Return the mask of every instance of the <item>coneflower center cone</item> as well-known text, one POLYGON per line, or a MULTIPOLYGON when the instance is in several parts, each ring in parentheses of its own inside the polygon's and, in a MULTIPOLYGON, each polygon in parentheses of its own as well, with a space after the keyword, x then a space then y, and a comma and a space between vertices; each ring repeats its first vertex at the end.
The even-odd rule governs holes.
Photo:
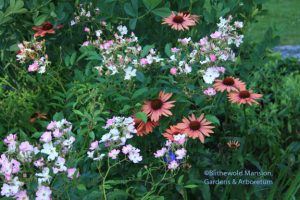
POLYGON ((160 110, 158 109, 162 108, 163 102, 159 99, 155 99, 151 101, 151 108, 155 110, 160 110))
POLYGON ((249 98, 250 96, 250 92, 249 92, 245 90, 246 91, 240 91, 239 93, 239 97, 242 98, 249 98))
POLYGON ((53 28, 53 25, 50 23, 44 23, 42 27, 43 30, 49 30, 53 28))
POLYGON ((191 121, 189 125, 190 129, 193 130, 199 130, 201 126, 200 122, 196 121, 191 121))
POLYGON ((234 79, 230 77, 228 77, 224 79, 223 82, 224 85, 230 86, 234 85, 234 79))
POLYGON ((184 22, 184 18, 181 16, 177 16, 179 15, 175 16, 173 19, 173 22, 180 24, 180 23, 184 22))

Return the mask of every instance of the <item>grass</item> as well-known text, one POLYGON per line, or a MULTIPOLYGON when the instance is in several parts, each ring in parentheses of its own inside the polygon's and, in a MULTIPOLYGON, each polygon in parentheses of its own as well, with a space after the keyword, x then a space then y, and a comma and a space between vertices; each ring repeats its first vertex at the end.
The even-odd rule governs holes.
POLYGON ((263 15, 258 17, 258 22, 251 24, 246 35, 251 39, 258 41, 262 39, 266 30, 270 27, 275 27, 275 33, 280 36, 281 40, 281 45, 285 45, 300 44, 300 0, 268 0, 263 6, 264 9, 267 9, 267 12, 263 15))

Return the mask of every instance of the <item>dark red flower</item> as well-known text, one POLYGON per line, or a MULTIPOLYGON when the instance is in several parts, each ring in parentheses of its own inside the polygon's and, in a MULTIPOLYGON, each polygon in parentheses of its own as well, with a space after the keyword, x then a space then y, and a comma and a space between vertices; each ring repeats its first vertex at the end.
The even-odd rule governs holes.
POLYGON ((42 37, 44 37, 47 33, 49 34, 53 34, 55 33, 55 29, 59 29, 63 28, 63 25, 59 25, 55 27, 53 26, 51 22, 45 22, 40 26, 35 26, 31 28, 36 31, 37 31, 34 35, 35 38, 39 36, 42 37))

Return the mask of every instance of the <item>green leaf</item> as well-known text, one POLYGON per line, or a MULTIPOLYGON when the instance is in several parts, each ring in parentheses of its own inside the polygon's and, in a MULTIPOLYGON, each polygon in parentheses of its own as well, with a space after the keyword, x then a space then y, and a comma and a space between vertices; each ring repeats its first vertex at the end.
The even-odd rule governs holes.
POLYGON ((182 184, 183 182, 184 175, 182 175, 178 178, 177 182, 178 184, 182 184))
POLYGON ((77 189, 81 191, 86 191, 87 190, 85 186, 86 185, 80 184, 78 186, 77 184, 77 189))
POLYGON ((145 77, 143 73, 139 71, 137 71, 136 75, 136 79, 141 82, 143 83, 145 81, 145 77))
POLYGON ((205 184, 201 185, 200 189, 204 200, 211 200, 211 195, 209 194, 211 194, 209 185, 205 184))
POLYGON ((90 133, 89 131, 89 136, 93 141, 95 139, 95 135, 93 131, 92 131, 90 133))
POLYGON ((140 0, 131 0, 132 7, 135 12, 138 13, 138 1, 140 0))
POLYGON ((144 46, 141 53, 141 57, 144 57, 149 53, 150 49, 154 48, 154 45, 147 45, 145 46, 144 46))
POLYGON ((35 138, 37 139, 41 137, 42 133, 43 132, 37 132, 35 133, 30 137, 35 138))
POLYGON ((137 92, 136 90, 132 96, 132 99, 135 99, 139 97, 148 91, 148 88, 141 88, 137 90, 137 92))
POLYGON ((23 0, 17 0, 14 6, 14 11, 21 10, 19 9, 23 8, 24 4, 23 0))
POLYGON ((171 10, 169 8, 163 7, 161 8, 159 8, 152 10, 152 14, 153 12, 154 14, 163 18, 169 16, 171 14, 171 10))
POLYGON ((185 185, 184 188, 189 188, 190 189, 199 187, 200 186, 193 184, 189 184, 191 185, 185 185))
POLYGON ((124 106, 120 111, 120 113, 124 113, 128 111, 128 110, 132 107, 128 105, 124 105, 124 106))
POLYGON ((133 17, 136 17, 137 16, 137 12, 135 11, 130 3, 125 3, 124 5, 124 9, 126 13, 127 14, 133 17))
POLYGON ((157 7, 162 1, 160 0, 143 0, 144 5, 145 5, 148 10, 151 10, 157 7))
POLYGON ((136 118, 140 119, 141 120, 145 123, 147 123, 147 118, 148 118, 146 113, 142 112, 138 112, 137 114, 136 112, 136 118))
POLYGON ((35 18, 34 19, 34 24, 37 26, 41 25, 44 21, 45 22, 48 17, 48 14, 44 14, 39 16, 35 18))
POLYGON ((134 19, 130 19, 129 22, 129 28, 132 30, 134 30, 136 26, 137 20, 135 17, 134 19))
POLYGON ((97 200, 102 198, 102 193, 99 191, 94 191, 86 195, 83 199, 84 200, 97 200))
POLYGON ((73 110, 73 111, 76 115, 83 116, 85 115, 80 111, 78 110, 73 110))
POLYGON ((110 200, 127 200, 128 198, 128 193, 124 191, 120 190, 115 190, 113 191, 109 193, 108 192, 107 198, 110 200))
POLYGON ((73 65, 74 65, 77 53, 75 52, 73 52, 70 58, 70 64, 73 65))
POLYGON ((171 43, 167 43, 165 46, 165 50, 164 48, 166 55, 170 57, 172 54, 171 53, 171 49, 172 45, 171 47, 172 44, 171 43))
POLYGON ((220 125, 220 122, 218 118, 214 115, 208 114, 209 115, 205 115, 205 118, 209 121, 215 124, 220 125))
POLYGON ((59 121, 63 119, 64 117, 63 113, 62 112, 59 112, 55 113, 55 115, 53 117, 54 120, 59 121))

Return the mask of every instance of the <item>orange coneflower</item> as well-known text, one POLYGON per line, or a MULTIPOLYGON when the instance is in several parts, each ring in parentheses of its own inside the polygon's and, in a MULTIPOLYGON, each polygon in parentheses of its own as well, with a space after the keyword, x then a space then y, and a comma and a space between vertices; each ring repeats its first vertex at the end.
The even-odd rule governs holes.
POLYGON ((188 16, 189 15, 191 19, 193 19, 197 24, 200 18, 200 16, 191 14, 190 13, 189 11, 183 11, 180 13, 182 13, 186 16, 188 16))
POLYGON ((184 117, 181 124, 180 122, 176 127, 183 130, 183 133, 187 134, 190 137, 194 139, 198 137, 203 144, 204 142, 204 136, 210 136, 210 134, 214 132, 211 130, 215 127, 213 126, 211 126, 211 122, 207 121, 204 116, 204 114, 201 114, 201 116, 197 118, 196 118, 194 114, 191 115, 193 116, 188 117, 188 119, 184 117))
POLYGON ((169 140, 174 141, 174 136, 180 134, 181 134, 184 132, 180 129, 176 127, 178 126, 170 126, 170 128, 165 131, 167 132, 163 133, 163 136, 169 140))
POLYGON ((135 124, 135 127, 137 131, 137 136, 143 136, 148 134, 152 132, 154 128, 158 126, 159 124, 158 122, 154 122, 149 119, 148 119, 146 123, 145 123, 140 119, 136 118, 136 116, 133 116, 135 124))
POLYGON ((228 147, 233 149, 237 149, 240 145, 241 144, 237 141, 230 140, 232 141, 227 142, 228 147))
POLYGON ((158 98, 153 100, 145 101, 143 107, 142 106, 142 111, 144 112, 150 117, 151 121, 156 122, 159 120, 160 116, 164 115, 165 116, 171 116, 172 114, 170 110, 170 109, 176 105, 172 104, 176 101, 167 101, 171 98, 172 94, 173 93, 165 93, 161 91, 158 98))
POLYGON ((190 26, 195 26, 198 21, 194 14, 192 17, 189 13, 181 13, 175 14, 173 11, 172 14, 168 17, 164 18, 162 24, 168 24, 172 29, 177 30, 188 30, 190 26))
POLYGON ((245 83, 241 81, 237 78, 231 77, 227 77, 222 80, 216 80, 214 86, 216 91, 219 91, 224 92, 226 90, 227 92, 241 90, 245 89, 245 83))
POLYGON ((47 114, 46 113, 42 113, 38 111, 34 113, 31 117, 29 121, 32 123, 36 123, 34 122, 38 119, 47 119, 47 114))
POLYGON ((253 105, 251 104, 253 103, 258 104, 258 101, 257 103, 256 99, 260 99, 262 96, 261 94, 253 93, 253 91, 251 90, 243 90, 239 91, 234 91, 230 93, 229 93, 228 97, 232 103, 245 104, 253 105))
POLYGON ((32 27, 32 29, 37 31, 34 35, 35 38, 39 36, 42 37, 43 37, 47 34, 53 34, 55 33, 55 29, 59 29, 63 27, 63 25, 59 25, 56 27, 53 26, 51 22, 45 22, 40 26, 36 26, 32 27))

